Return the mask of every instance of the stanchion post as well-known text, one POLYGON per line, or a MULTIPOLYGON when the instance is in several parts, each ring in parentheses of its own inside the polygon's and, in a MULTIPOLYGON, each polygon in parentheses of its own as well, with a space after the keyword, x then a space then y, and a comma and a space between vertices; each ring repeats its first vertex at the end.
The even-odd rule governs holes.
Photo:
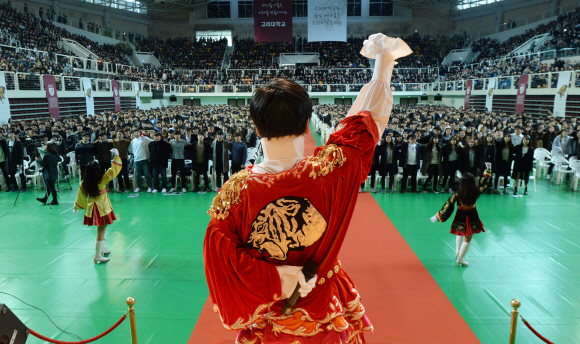
POLYGON ((129 315, 131 332, 132 340, 132 344, 138 344, 137 338, 136 325, 135 317, 135 313, 133 305, 135 304, 135 300, 133 297, 129 297, 126 302, 129 307, 128 313, 129 315))
POLYGON ((518 308, 519 308, 521 304, 519 300, 517 299, 513 299, 510 304, 514 308, 511 312, 511 322, 510 333, 509 344, 515 344, 516 337, 517 319, 517 318, 519 314, 518 308))

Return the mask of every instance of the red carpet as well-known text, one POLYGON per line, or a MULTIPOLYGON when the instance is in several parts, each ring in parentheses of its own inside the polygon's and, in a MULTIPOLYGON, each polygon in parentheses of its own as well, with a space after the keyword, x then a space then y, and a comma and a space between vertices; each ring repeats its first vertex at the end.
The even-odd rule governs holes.
MULTIPOLYGON (((411 249, 370 194, 366 193, 359 197, 349 231, 339 257, 343 267, 354 281, 360 294, 368 316, 375 328, 374 334, 367 333, 366 338, 368 344, 425 344, 480 343, 476 337, 411 249)), ((237 333, 224 330, 217 314, 213 312, 211 302, 208 298, 189 340, 188 344, 234 344, 237 333)), ((316 146, 311 135, 307 135, 305 142, 305 155, 311 155, 316 146)))

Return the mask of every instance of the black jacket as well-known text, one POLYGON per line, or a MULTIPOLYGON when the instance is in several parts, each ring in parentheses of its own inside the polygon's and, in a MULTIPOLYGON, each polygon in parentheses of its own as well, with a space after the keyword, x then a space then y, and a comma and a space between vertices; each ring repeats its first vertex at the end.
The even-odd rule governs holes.
POLYGON ((42 166, 44 174, 45 172, 45 177, 49 181, 56 181, 58 177, 58 163, 61 159, 56 155, 51 153, 47 153, 44 157, 42 161, 42 166))
POLYGON ((96 150, 94 144, 90 143, 86 144, 80 141, 75 148, 75 158, 78 166, 85 166, 95 159, 96 155, 96 150))
POLYGON ((482 143, 477 146, 476 167, 481 171, 485 170, 485 162, 489 162, 492 163, 492 169, 495 169, 495 145, 489 145, 482 143))
POLYGON ((172 152, 172 148, 171 144, 163 140, 158 141, 153 141, 149 143, 150 161, 152 167, 161 168, 168 168, 168 161, 171 157, 172 152))
POLYGON ((15 173, 17 169, 17 165, 23 165, 25 147, 23 143, 19 141, 15 141, 12 152, 10 154, 9 141, 7 140, 0 140, 0 144, 2 145, 1 149, 3 149, 6 161, 5 161, 7 169, 8 169, 10 174, 15 173))
POLYGON ((512 149, 514 165, 513 168, 514 177, 517 177, 518 172, 524 173, 528 173, 532 171, 533 167, 534 153, 534 149, 530 145, 526 154, 522 154, 523 152, 523 144, 521 144, 516 146, 512 149))

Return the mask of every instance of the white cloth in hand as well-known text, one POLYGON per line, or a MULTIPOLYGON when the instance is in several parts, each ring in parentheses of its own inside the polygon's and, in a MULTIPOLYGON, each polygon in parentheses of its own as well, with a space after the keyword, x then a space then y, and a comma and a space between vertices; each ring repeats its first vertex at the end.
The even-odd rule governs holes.
POLYGON ((282 293, 282 299, 290 298, 295 289, 297 284, 300 284, 300 288, 299 290, 301 297, 307 296, 315 286, 317 279, 317 275, 308 281, 305 280, 305 276, 302 272, 302 266, 282 265, 284 266, 276 266, 278 272, 280 276, 281 285, 282 293))
POLYGON ((78 210, 77 209, 73 209, 73 213, 78 213, 78 210))
POLYGON ((430 218, 430 219, 432 223, 434 223, 438 221, 437 215, 435 215, 430 218))
POLYGON ((114 148, 110 150, 115 156, 118 156, 119 154, 118 150, 115 148, 114 148))
POLYGON ((380 33, 369 36, 369 39, 364 41, 364 45, 360 53, 364 56, 376 60, 373 75, 371 81, 363 87, 353 105, 349 111, 348 116, 355 115, 362 111, 369 111, 379 127, 379 135, 380 137, 388 122, 393 105, 393 96, 390 86, 390 82, 394 65, 396 59, 409 55, 413 52, 406 43, 399 38, 388 37, 380 33))
POLYGON ((492 163, 488 162, 485 163, 486 169, 491 169, 492 165, 492 163))

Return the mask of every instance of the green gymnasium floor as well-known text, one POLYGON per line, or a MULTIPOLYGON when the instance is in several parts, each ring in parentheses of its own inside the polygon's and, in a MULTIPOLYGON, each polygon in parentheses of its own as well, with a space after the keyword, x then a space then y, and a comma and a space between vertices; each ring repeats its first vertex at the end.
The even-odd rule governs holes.
MULTIPOLYGON (((112 251, 110 263, 95 265, 93 260, 96 230, 82 225, 82 214, 73 214, 71 209, 76 193, 76 186, 70 192, 61 183, 60 204, 52 209, 35 201, 44 192, 33 190, 20 195, 16 207, 0 221, 0 292, 10 293, 46 311, 59 326, 86 339, 100 333, 116 322, 127 309, 125 301, 128 296, 135 297, 139 343, 186 344, 208 294, 203 271, 202 244, 209 217, 205 214, 215 193, 167 196, 142 193, 136 198, 127 198, 127 194, 112 194, 111 198, 118 220, 107 231, 107 244, 112 251)), ((483 195, 477 204, 487 232, 476 236, 467 257, 471 267, 458 269, 453 266, 454 237, 448 233, 450 224, 433 224, 428 220, 443 204, 449 194, 375 194, 375 199, 403 236, 482 343, 506 343, 509 333, 509 301, 516 297, 522 301, 521 314, 542 334, 556 343, 580 343, 580 225, 579 216, 580 194, 539 179, 536 192, 520 198, 503 195, 483 195)), ((56 339, 71 341, 76 339, 57 330, 42 313, 7 295, 0 294, 0 303, 6 303, 27 326, 42 334, 56 339)), ((129 324, 125 323, 98 343, 130 343, 129 324)), ((0 192, 0 216, 10 210, 17 194, 0 192)), ((523 324, 518 322, 518 343, 540 343, 523 324)), ((33 337, 29 337, 28 344, 43 343, 33 337)))

